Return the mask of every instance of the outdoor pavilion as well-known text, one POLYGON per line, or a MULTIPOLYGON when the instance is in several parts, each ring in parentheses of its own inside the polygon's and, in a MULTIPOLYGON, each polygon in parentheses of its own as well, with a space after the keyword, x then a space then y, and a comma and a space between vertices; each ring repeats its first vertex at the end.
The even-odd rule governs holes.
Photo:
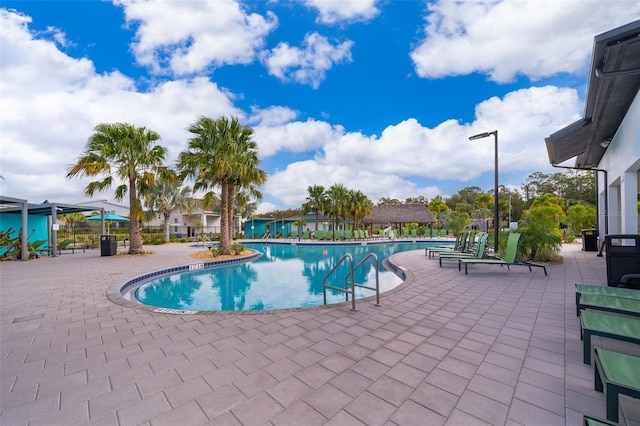
POLYGON ((414 204, 384 204, 373 207, 370 214, 363 219, 363 223, 372 226, 373 224, 386 225, 397 225, 401 231, 403 225, 409 223, 415 223, 427 225, 435 224, 437 220, 434 214, 423 204, 416 203, 414 204))
MULTIPOLYGON (((95 211, 95 207, 51 202, 46 201, 41 204, 31 204, 26 200, 3 196, 0 196, 0 226, 3 231, 16 221, 12 219, 12 216, 19 215, 21 247, 21 260, 28 260, 27 244, 29 236, 29 229, 33 229, 33 223, 38 222, 46 221, 44 233, 49 245, 50 250, 53 257, 58 255, 56 250, 51 248, 57 247, 57 233, 52 231, 57 230, 58 225, 57 216, 62 215, 79 212, 95 211), (30 216, 32 224, 30 228, 30 216)), ((104 234, 104 220, 102 220, 102 228, 104 234)))

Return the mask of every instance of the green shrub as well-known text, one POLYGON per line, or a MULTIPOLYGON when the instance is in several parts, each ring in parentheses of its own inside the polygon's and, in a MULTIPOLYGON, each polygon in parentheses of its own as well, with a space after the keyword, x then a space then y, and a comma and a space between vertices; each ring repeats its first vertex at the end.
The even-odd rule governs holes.
POLYGON ((215 259, 215 257, 219 257, 221 255, 220 251, 217 247, 213 247, 211 250, 212 255, 215 259))
POLYGON ((245 246, 241 244, 233 244, 231 247, 232 252, 236 255, 240 255, 245 249, 245 246))
POLYGON ((552 260, 557 256, 561 249, 562 239, 559 230, 547 222, 541 221, 533 221, 520 224, 517 229, 521 234, 518 246, 518 259, 523 260, 531 260, 540 262, 544 262, 552 260))

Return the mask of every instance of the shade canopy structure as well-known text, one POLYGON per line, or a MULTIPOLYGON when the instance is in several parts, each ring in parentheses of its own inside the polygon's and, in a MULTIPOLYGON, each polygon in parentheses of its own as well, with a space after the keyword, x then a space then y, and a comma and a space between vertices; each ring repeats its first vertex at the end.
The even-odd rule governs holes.
MULTIPOLYGON (((129 222, 129 219, 125 217, 117 215, 111 212, 105 212, 104 215, 104 221, 107 222, 129 222)), ((93 215, 95 216, 91 216, 87 217, 87 220, 92 221, 97 221, 102 220, 102 216, 100 215, 93 215)))
POLYGON ((129 222, 129 219, 125 217, 117 215, 111 212, 105 212, 100 215, 96 215, 87 217, 86 221, 104 221, 102 229, 104 233, 104 223, 108 224, 107 225, 107 235, 110 231, 109 224, 113 222, 129 222))

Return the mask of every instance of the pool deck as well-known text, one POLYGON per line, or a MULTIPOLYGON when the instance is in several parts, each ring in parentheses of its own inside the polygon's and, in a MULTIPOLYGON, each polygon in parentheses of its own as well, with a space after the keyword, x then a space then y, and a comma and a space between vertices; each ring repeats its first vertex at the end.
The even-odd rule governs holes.
MULTIPOLYGON (((142 257, 100 257, 100 250, 63 254, 59 257, 0 263, 0 423, 4 425, 290 425, 581 425, 583 414, 605 419, 605 396, 593 390, 593 367, 583 364, 578 318, 575 314, 575 282, 606 283, 605 259, 574 244, 563 246, 564 264, 548 267, 548 278, 541 269, 472 265, 467 276, 452 262, 441 268, 421 250, 393 255, 392 262, 406 271, 408 281, 399 289, 383 296, 381 308, 368 301, 358 301, 356 312, 347 305, 319 309, 251 314, 176 315, 135 309, 109 302, 104 294, 108 288, 154 270, 200 262, 187 255, 197 249, 186 244, 146 247, 155 254, 142 257)), ((621 424, 640 425, 640 401, 623 397, 621 424)), ((596 338, 595 344, 640 355, 640 346, 596 338)))

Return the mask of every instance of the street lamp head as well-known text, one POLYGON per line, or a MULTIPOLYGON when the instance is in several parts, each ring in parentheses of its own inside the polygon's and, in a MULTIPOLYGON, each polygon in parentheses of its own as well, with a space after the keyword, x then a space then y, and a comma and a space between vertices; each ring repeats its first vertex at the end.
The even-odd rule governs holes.
POLYGON ((497 130, 496 130, 492 132, 486 132, 474 135, 470 137, 469 136, 469 140, 475 140, 484 138, 488 137, 492 135, 496 135, 497 134, 497 130))

